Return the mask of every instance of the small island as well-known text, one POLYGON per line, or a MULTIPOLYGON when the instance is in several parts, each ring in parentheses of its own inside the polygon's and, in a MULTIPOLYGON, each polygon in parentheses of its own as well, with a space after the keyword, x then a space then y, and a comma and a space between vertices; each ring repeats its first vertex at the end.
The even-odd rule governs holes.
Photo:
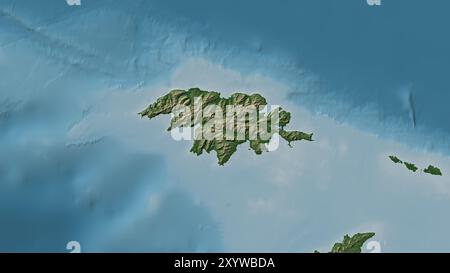
MULTIPOLYGON (((362 251, 362 247, 366 241, 375 236, 375 233, 371 232, 366 232, 368 233, 358 233, 354 235, 351 238, 349 235, 345 235, 343 241, 341 242, 335 243, 330 252, 328 253, 361 253, 362 251)), ((315 251, 315 253, 320 253, 317 251, 315 251)))
MULTIPOLYGON (((415 172, 419 169, 418 168, 414 163, 407 162, 404 162, 397 157, 398 156, 391 155, 389 157, 391 161, 397 164, 404 164, 407 169, 413 172, 415 172)), ((442 176, 442 173, 440 169, 432 165, 430 165, 425 169, 424 168, 423 172, 428 174, 438 176, 442 176)))
POLYGON ((424 172, 429 174, 434 175, 442 176, 442 173, 440 169, 431 165, 429 165, 424 171, 424 172))

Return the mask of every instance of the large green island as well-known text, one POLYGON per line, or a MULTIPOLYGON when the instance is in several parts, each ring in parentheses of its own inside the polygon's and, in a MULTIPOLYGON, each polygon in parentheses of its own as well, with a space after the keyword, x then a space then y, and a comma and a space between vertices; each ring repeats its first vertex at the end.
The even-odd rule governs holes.
POLYGON ((256 119, 249 114, 247 115, 245 120, 239 118, 237 112, 229 116, 234 119, 230 128, 227 124, 220 125, 224 128, 218 128, 217 124, 213 126, 211 132, 218 134, 213 139, 197 138, 193 138, 194 143, 190 151, 200 156, 205 150, 208 153, 216 151, 219 165, 224 165, 237 150, 237 146, 249 141, 249 146, 256 154, 260 155, 265 149, 275 133, 288 142, 290 147, 291 142, 303 140, 312 141, 313 134, 299 131, 288 131, 283 128, 289 124, 291 118, 291 114, 281 108, 273 109, 268 114, 262 114, 259 110, 268 105, 265 98, 259 94, 253 94, 249 95, 242 93, 234 93, 229 98, 224 98, 217 92, 200 90, 199 88, 192 88, 188 90, 173 90, 158 99, 138 114, 142 117, 147 117, 151 119, 164 114, 173 114, 168 131, 179 128, 195 128, 199 125, 203 126, 207 126, 217 113, 211 110, 219 108, 226 110, 222 113, 224 120, 227 120, 227 107, 233 106, 242 109, 258 108, 256 119), (181 106, 189 109, 189 115, 184 112, 177 113, 181 106), (225 137, 228 130, 232 131, 233 139, 225 137), (252 122, 256 122, 257 126, 251 127, 252 122), (239 132, 244 137, 238 138, 239 132), (267 129, 275 127, 275 131, 267 129), (219 134, 222 130, 218 129, 223 129, 224 134, 219 134), (255 127, 256 131, 250 129, 255 127), (246 132, 242 132, 244 127, 246 132))

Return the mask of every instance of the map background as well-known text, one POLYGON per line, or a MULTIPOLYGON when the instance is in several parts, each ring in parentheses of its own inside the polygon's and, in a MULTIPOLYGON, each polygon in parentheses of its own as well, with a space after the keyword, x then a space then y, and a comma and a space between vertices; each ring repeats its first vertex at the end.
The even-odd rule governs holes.
POLYGON ((446 78, 448 40, 445 36, 448 2, 436 0, 433 5, 418 1, 384 1, 382 7, 369 7, 362 1, 313 1, 287 1, 281 6, 269 1, 249 1, 239 5, 198 1, 188 4, 184 1, 142 1, 84 0, 81 7, 68 6, 63 0, 17 1, 0 0, 0 91, 0 217, 0 251, 65 251, 67 241, 80 241, 83 251, 298 251, 327 250, 346 233, 375 231, 384 251, 449 251, 450 240, 446 235, 450 222, 445 216, 449 203, 448 117, 446 78), (135 114, 172 88, 194 87, 221 92, 225 96, 235 91, 261 92, 271 104, 283 105, 294 116, 289 128, 315 132, 316 143, 296 143, 292 149, 284 145, 274 153, 257 156, 242 146, 225 167, 217 166, 214 154, 197 157, 189 152, 190 142, 175 142, 166 131, 168 119, 142 120, 135 114), (413 173, 392 164, 387 157, 396 154, 421 166, 432 163, 442 168, 443 178, 413 173), (415 95, 417 128, 411 126, 410 110, 404 98, 411 92, 415 95))

